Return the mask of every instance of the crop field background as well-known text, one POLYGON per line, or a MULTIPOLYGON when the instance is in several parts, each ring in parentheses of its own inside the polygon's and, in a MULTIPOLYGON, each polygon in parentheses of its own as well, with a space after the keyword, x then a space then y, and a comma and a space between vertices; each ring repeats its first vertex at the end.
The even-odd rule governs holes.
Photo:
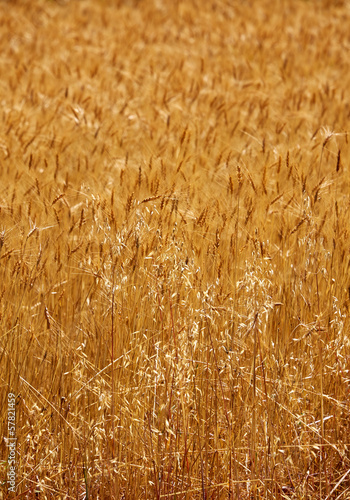
POLYGON ((0 498, 61 499, 345 499, 350 497, 350 150, 348 133, 350 116, 350 5, 348 1, 255 0, 200 0, 80 1, 21 0, 0 2, 0 457, 0 498), (9 394, 15 394, 15 493, 9 489, 9 394))

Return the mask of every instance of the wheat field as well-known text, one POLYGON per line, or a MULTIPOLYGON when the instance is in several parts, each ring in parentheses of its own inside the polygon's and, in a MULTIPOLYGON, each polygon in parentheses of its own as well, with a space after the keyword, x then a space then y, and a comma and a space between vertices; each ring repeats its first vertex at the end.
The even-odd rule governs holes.
POLYGON ((350 497, 350 273, 350 200, 349 93, 350 5, 349 1, 255 0, 197 0, 81 1, 18 0, 0 2, 0 168, 1 178, 0 201, 0 498, 60 499, 345 499, 350 497), (15 467, 15 488, 11 488, 10 466, 15 467))

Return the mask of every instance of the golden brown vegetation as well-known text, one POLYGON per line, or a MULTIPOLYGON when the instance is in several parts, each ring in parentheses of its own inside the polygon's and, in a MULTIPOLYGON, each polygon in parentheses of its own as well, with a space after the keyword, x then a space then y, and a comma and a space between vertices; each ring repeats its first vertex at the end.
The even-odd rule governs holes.
MULTIPOLYGON (((7 396, 10 391, 17 396, 17 498, 136 498, 231 498, 344 499, 350 494, 349 415, 349 262, 349 101, 350 75, 348 65, 350 11, 348 2, 306 1, 153 0, 136 2, 20 0, 0 3, 1 46, 0 221, 0 295, 1 437, 7 437, 7 396)), ((2 498, 6 497, 7 446, 1 441, 2 498)))

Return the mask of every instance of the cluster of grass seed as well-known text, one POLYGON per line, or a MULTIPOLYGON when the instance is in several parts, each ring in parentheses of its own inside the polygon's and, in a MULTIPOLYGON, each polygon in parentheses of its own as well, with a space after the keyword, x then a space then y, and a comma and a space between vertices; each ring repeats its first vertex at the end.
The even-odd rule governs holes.
MULTIPOLYGON (((32 498, 241 498, 345 498, 349 490, 349 299, 349 148, 347 127, 350 109, 345 97, 349 82, 346 54, 348 13, 345 2, 284 1, 272 10, 268 2, 182 1, 146 2, 56 2, 20 0, 0 5, 1 29, 8 34, 1 44, 1 65, 0 202, 0 336, 1 436, 7 436, 6 405, 8 391, 17 395, 17 493, 32 498)), ((1 440, 1 480, 6 482, 6 442, 1 440)))

